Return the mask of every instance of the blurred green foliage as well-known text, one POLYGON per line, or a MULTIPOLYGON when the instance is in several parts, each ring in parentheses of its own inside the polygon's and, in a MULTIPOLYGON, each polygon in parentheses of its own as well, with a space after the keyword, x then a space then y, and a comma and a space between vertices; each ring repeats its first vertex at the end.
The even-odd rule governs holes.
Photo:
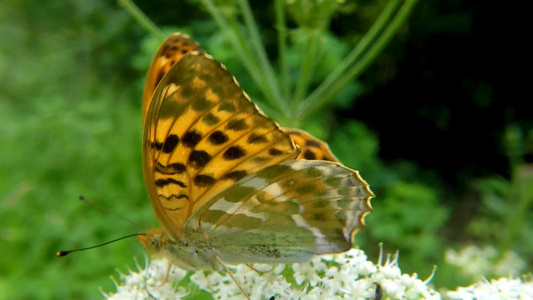
MULTIPOLYGON (((139 244, 133 239, 59 259, 55 257, 55 251, 93 245, 157 225, 144 189, 141 166, 141 131, 140 105, 145 73, 161 40, 140 28, 130 15, 113 1, 62 1, 8 0, 0 3, 0 139, 0 299, 92 299, 100 297, 99 287, 106 291, 113 291, 113 283, 109 278, 117 268, 123 271, 135 266, 131 257, 136 257, 143 265, 144 255, 139 244), (140 224, 138 228, 77 200, 80 194, 140 224)), ((295 123, 329 142, 334 153, 348 166, 359 170, 377 195, 373 201, 374 211, 367 219, 367 228, 356 236, 356 242, 372 257, 377 258, 379 242, 383 242, 387 252, 400 251, 400 265, 405 272, 430 273, 434 264, 439 267, 434 282, 437 287, 452 287, 469 282, 456 276, 442 259, 446 248, 458 248, 470 241, 495 244, 501 251, 513 249, 532 265, 533 222, 525 216, 531 212, 533 198, 531 165, 522 158, 533 153, 533 130, 523 130, 528 127, 508 125, 506 139, 500 140, 510 162, 509 173, 469 179, 455 191, 450 192, 450 185, 438 175, 440 170, 423 169, 415 159, 385 160, 380 155, 380 134, 363 122, 340 112, 360 109, 358 102, 365 89, 376 84, 353 79, 318 113, 308 115, 295 123), (465 207, 449 198, 482 199, 470 202, 477 208, 465 212, 465 207)), ((287 90, 293 91, 299 84, 301 57, 312 28, 321 28, 321 44, 305 96, 335 68, 359 41, 383 9, 385 1, 354 1, 319 9, 322 19, 312 14, 302 14, 304 1, 291 1, 288 17, 290 44, 287 48, 285 60, 289 69, 287 90)), ((248 93, 285 125, 294 125, 270 104, 249 74, 228 40, 198 1, 139 1, 139 5, 156 24, 164 26, 166 32, 181 31, 190 35, 218 60, 224 62, 248 93)), ((276 61, 277 44, 272 6, 253 0, 252 4, 270 60, 276 61)), ((228 0, 225 13, 234 13, 241 22, 241 15, 228 0)), ((483 98, 478 86, 474 86, 475 103, 483 98)), ((443 101, 441 115, 450 113, 443 101)), ((404 37, 410 28, 408 23, 402 30, 404 37)))

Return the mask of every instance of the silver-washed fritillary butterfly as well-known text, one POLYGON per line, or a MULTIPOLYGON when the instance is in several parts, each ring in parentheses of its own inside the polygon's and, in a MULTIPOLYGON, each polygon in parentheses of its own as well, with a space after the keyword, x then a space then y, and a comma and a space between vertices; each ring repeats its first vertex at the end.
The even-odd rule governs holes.
POLYGON ((255 106, 225 67, 204 53, 197 44, 184 35, 172 34, 161 46, 151 64, 145 88, 143 103, 143 163, 144 177, 151 204, 162 228, 149 230, 145 236, 139 236, 139 240, 148 251, 168 258, 177 265, 190 269, 220 269, 220 263, 283 263, 308 261, 312 255, 346 251, 352 247, 353 234, 364 225, 362 218, 371 211, 370 200, 373 194, 358 172, 340 165, 325 143, 298 129, 282 129, 255 106))

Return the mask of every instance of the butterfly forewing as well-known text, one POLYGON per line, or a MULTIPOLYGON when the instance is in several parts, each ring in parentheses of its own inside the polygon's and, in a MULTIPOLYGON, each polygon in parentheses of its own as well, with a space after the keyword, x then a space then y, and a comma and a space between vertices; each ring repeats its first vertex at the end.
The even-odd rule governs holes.
POLYGON ((172 34, 162 43, 152 61, 148 73, 143 95, 143 105, 142 110, 143 124, 155 89, 165 74, 169 72, 173 65, 181 59, 186 54, 193 51, 201 52, 202 51, 198 44, 197 44, 185 35, 178 33, 172 34))
POLYGON ((354 171, 331 162, 295 160, 272 166, 245 177, 213 198, 192 216, 186 226, 187 235, 193 236, 198 232, 207 235, 211 245, 218 256, 225 262, 286 262, 305 261, 315 254, 347 251, 352 245, 352 235, 363 226, 363 217, 371 211, 370 199, 373 195, 365 181, 354 171))
POLYGON ((289 136, 259 110, 248 98, 225 68, 211 58, 199 52, 192 52, 181 57, 161 80, 155 92, 147 112, 145 128, 143 136, 143 163, 145 179, 152 205, 161 224, 170 235, 181 235, 187 219, 207 201, 245 176, 282 162, 296 158, 298 151, 289 136))

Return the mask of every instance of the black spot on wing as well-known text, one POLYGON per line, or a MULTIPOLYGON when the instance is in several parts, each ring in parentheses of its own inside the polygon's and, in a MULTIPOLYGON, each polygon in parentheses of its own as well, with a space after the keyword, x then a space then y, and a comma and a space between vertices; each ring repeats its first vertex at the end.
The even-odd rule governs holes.
POLYGON ((155 185, 158 187, 163 187, 170 184, 174 184, 179 185, 179 186, 184 188, 187 187, 183 182, 176 180, 172 178, 167 178, 165 179, 158 179, 155 181, 155 185))
POLYGON ((247 142, 250 144, 261 144, 269 142, 269 141, 265 135, 263 135, 255 133, 251 133, 248 137, 247 142))
POLYGON ((206 99, 207 98, 201 97, 203 98, 199 98, 192 102, 190 106, 194 111, 201 112, 208 110, 212 105, 213 107, 213 103, 206 99))
POLYGON ((229 160, 233 160, 238 159, 242 157, 246 154, 245 150, 242 147, 238 146, 231 146, 225 151, 223 155, 224 159, 229 160))
POLYGON ((227 102, 223 102, 225 103, 221 103, 218 109, 218 111, 225 111, 231 113, 235 112, 236 110, 235 106, 231 103, 227 102))
POLYGON ((221 145, 227 142, 229 139, 227 135, 221 131, 214 131, 208 138, 208 140, 211 144, 216 145, 221 145))
POLYGON ((150 145, 151 148, 154 148, 159 151, 163 148, 163 144, 160 142, 151 142, 150 145))
POLYGON ((212 126, 218 124, 220 121, 220 119, 216 116, 210 112, 206 114, 205 115, 202 119, 203 122, 207 125, 212 126))
POLYGON ((184 172, 186 170, 186 166, 182 163, 173 163, 168 166, 168 168, 172 169, 175 173, 179 174, 184 172))
POLYGON ((247 129, 248 129, 248 125, 244 119, 236 119, 228 122, 226 126, 226 129, 236 131, 241 131, 247 129))
POLYGON ((225 174, 222 178, 223 179, 229 179, 235 181, 236 181, 247 175, 247 172, 244 170, 237 170, 235 171, 229 172, 225 174))
POLYGON ((163 166, 162 164, 158 162, 155 167, 155 171, 164 174, 179 174, 183 173, 186 169, 186 166, 182 163, 174 163, 167 166, 163 166))
POLYGON ((268 151, 271 156, 278 156, 283 154, 284 153, 280 150, 276 148, 270 148, 269 151, 268 151))
POLYGON ((158 187, 162 187, 168 184, 167 180, 165 179, 159 179, 155 180, 155 185, 158 187))
POLYGON ((198 132, 194 130, 190 131, 188 131, 182 138, 182 142, 185 147, 193 148, 201 141, 202 137, 201 133, 198 132))
POLYGON ((197 168, 204 167, 208 164, 211 159, 212 158, 210 154, 203 150, 193 150, 190 154, 188 162, 193 168, 197 168))
POLYGON ((313 147, 315 147, 320 148, 321 146, 317 141, 311 140, 306 140, 305 142, 306 146, 313 147))
POLYGON ((165 153, 171 153, 176 147, 179 142, 179 137, 176 135, 172 134, 167 137, 163 145, 162 150, 165 153))
POLYGON ((195 176, 194 181, 195 185, 199 187, 206 187, 213 184, 215 182, 215 178, 209 175, 204 175, 200 174, 200 175, 195 176))
POLYGON ((306 150, 303 155, 305 159, 312 160, 316 159, 316 154, 309 150, 306 150))

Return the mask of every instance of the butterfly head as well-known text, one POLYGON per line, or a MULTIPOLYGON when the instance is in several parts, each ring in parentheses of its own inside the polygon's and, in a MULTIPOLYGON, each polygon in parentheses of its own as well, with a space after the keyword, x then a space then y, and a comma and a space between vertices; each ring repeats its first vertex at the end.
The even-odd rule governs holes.
POLYGON ((160 253, 161 249, 168 243, 168 236, 163 229, 157 228, 154 228, 147 230, 145 235, 138 235, 137 237, 144 249, 149 253, 153 255, 160 253))

